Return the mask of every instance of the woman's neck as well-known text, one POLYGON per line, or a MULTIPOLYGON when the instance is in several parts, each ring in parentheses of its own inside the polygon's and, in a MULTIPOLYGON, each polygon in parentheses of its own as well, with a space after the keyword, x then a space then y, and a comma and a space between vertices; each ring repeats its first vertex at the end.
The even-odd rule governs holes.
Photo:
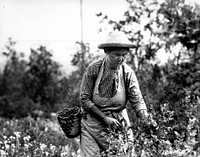
POLYGON ((115 71, 119 69, 119 67, 116 67, 112 66, 112 63, 111 65, 108 57, 107 55, 105 58, 105 68, 106 68, 112 71, 115 71))

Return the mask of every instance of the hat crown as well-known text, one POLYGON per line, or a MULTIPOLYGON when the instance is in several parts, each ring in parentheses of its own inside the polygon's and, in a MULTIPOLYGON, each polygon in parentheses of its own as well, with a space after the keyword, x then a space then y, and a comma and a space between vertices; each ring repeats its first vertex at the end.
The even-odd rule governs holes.
POLYGON ((133 48, 134 46, 131 42, 126 36, 123 32, 111 32, 108 37, 105 43, 100 44, 98 47, 98 48, 102 49, 110 47, 122 47, 133 48))
POLYGON ((124 33, 120 32, 113 32, 111 33, 110 33, 106 42, 107 43, 118 43, 127 44, 131 44, 131 43, 128 39, 124 33))

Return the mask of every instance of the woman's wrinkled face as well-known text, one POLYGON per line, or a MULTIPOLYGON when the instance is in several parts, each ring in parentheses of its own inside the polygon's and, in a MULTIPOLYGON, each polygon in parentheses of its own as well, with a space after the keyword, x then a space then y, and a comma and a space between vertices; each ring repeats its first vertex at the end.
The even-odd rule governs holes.
POLYGON ((129 50, 128 48, 111 48, 113 49, 108 49, 107 53, 108 55, 108 62, 110 66, 111 69, 116 69, 123 63, 125 59, 127 54, 128 54, 129 50))

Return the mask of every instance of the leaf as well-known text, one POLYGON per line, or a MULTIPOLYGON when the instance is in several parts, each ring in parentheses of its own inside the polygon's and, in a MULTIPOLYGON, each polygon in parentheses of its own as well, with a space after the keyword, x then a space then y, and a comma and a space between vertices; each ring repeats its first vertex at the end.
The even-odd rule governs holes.
POLYGON ((98 13, 95 15, 98 16, 98 17, 102 15, 102 12, 98 13))

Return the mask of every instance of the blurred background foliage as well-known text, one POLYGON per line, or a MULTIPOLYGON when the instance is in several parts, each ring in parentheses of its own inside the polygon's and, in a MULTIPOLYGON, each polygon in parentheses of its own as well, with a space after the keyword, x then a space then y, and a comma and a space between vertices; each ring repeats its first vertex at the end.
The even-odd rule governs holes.
MULTIPOLYGON (((200 103, 199 99, 200 93, 200 6, 196 4, 195 6, 190 6, 183 0, 168 0, 163 2, 156 0, 142 0, 138 1, 134 0, 126 0, 129 5, 128 10, 124 12, 124 18, 118 21, 114 21, 102 13, 96 14, 100 19, 99 31, 118 30, 126 33, 129 39, 135 44, 136 48, 131 52, 127 62, 135 71, 139 81, 141 90, 149 110, 161 127, 160 130, 167 133, 162 136, 157 136, 156 140, 161 140, 161 137, 170 142, 175 148, 175 142, 181 137, 182 144, 190 138, 188 126, 190 126, 191 119, 195 120, 193 127, 196 131, 194 143, 194 149, 199 148, 200 134, 199 126, 200 116, 200 103), (161 64, 158 57, 158 53, 164 56, 171 56, 166 63, 161 64), (167 130, 170 126, 171 130, 167 130)), ((74 55, 71 62, 77 68, 69 76, 65 76, 60 69, 60 64, 52 60, 52 52, 45 47, 41 46, 37 50, 32 49, 28 60, 25 60, 22 52, 16 52, 14 47, 16 42, 9 38, 6 51, 1 53, 6 56, 7 60, 4 70, 0 72, 0 116, 8 118, 21 118, 30 115, 34 117, 42 116, 49 117, 52 112, 56 112, 64 107, 79 105, 79 90, 81 79, 85 69, 92 61, 100 56, 94 56, 90 50, 89 43, 76 42, 80 48, 74 55)), ((133 124, 138 123, 135 117, 132 117, 133 124)), ((135 113, 130 109, 130 115, 135 113)), ((135 126, 135 130, 142 129, 135 126)), ((140 138, 137 133, 135 132, 136 137, 140 138)), ((144 140, 148 137, 142 136, 144 140)))

